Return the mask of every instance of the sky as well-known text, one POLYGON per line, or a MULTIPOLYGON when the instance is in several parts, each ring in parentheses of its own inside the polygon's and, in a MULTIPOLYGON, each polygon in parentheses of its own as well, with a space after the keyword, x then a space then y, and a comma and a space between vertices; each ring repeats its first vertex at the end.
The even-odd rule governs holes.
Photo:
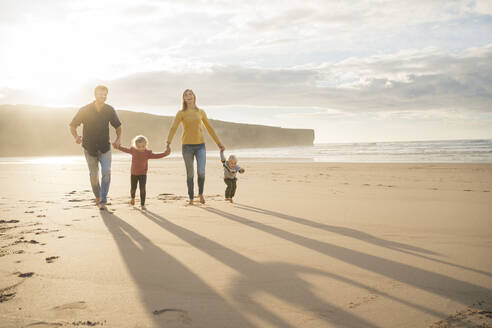
POLYGON ((315 130, 315 143, 492 138, 492 1, 391 0, 387 1, 272 0, 266 1, 186 0, 56 0, 0 0, 0 104, 27 104, 47 106, 80 107, 92 101, 94 86, 103 84, 109 87, 108 103, 117 108, 172 116, 180 109, 182 92, 187 88, 193 89, 197 97, 197 103, 212 119, 295 128, 311 128, 315 130))

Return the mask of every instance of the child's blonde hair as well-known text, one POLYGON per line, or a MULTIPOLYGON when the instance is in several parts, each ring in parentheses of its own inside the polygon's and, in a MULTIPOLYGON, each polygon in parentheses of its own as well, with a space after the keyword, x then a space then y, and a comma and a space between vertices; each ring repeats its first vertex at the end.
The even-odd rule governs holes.
POLYGON ((132 139, 132 145, 135 149, 137 143, 141 143, 145 142, 147 145, 148 147, 148 141, 147 137, 146 137, 142 135, 138 135, 132 139))
POLYGON ((231 155, 228 157, 228 161, 232 161, 237 162, 237 157, 235 155, 231 155))

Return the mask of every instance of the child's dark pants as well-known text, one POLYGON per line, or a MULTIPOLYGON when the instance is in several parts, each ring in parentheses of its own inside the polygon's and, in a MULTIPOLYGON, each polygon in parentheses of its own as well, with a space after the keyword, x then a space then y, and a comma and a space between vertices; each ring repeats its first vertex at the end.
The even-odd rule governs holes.
POLYGON ((139 184, 140 194, 141 205, 145 205, 146 191, 146 180, 147 176, 145 175, 131 175, 131 198, 135 198, 136 189, 137 187, 137 183, 139 184))
POLYGON ((234 197, 236 189, 236 184, 237 178, 232 179, 228 178, 225 178, 224 181, 226 183, 227 187, 225 191, 225 198, 230 198, 234 197))

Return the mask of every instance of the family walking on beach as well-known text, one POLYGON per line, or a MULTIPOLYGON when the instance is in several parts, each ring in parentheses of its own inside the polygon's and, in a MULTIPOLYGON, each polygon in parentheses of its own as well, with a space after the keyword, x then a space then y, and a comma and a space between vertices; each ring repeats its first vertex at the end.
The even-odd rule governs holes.
POLYGON ((237 164, 237 158, 232 154, 226 161, 224 153, 225 148, 216 134, 209 122, 205 111, 197 107, 195 94, 189 89, 185 90, 182 97, 182 108, 177 113, 168 135, 165 152, 155 153, 147 149, 148 139, 142 135, 136 136, 133 140, 130 149, 121 145, 122 125, 114 108, 106 103, 108 88, 100 85, 96 87, 94 91, 95 101, 79 109, 70 124, 70 131, 77 144, 82 144, 89 171, 90 181, 97 206, 102 210, 106 209, 108 195, 111 178, 111 161, 112 157, 109 133, 109 124, 116 130, 116 139, 111 145, 115 148, 132 155, 130 186, 130 204, 135 206, 135 199, 137 184, 139 188, 141 208, 145 210, 146 188, 148 165, 148 160, 166 157, 171 153, 170 145, 178 127, 181 123, 183 127, 182 144, 182 154, 185 165, 189 204, 193 205, 194 195, 194 163, 196 158, 197 166, 198 195, 201 204, 205 204, 204 191, 206 156, 205 141, 202 128, 202 123, 221 151, 220 157, 224 170, 224 181, 226 185, 225 200, 232 202, 236 189, 237 173, 244 173, 244 169, 237 164), (81 123, 83 127, 82 136, 78 135, 77 128, 81 123), (99 182, 99 165, 101 172, 101 182, 99 182))

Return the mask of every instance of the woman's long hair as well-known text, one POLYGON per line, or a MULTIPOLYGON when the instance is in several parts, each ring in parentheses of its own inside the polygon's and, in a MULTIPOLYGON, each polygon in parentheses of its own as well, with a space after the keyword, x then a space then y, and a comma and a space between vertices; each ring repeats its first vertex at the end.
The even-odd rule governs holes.
POLYGON ((184 111, 188 109, 187 103, 186 102, 184 98, 185 93, 189 91, 192 93, 193 97, 193 104, 196 109, 199 109, 196 104, 196 96, 192 90, 191 89, 187 89, 183 92, 182 99, 182 110, 184 111))

